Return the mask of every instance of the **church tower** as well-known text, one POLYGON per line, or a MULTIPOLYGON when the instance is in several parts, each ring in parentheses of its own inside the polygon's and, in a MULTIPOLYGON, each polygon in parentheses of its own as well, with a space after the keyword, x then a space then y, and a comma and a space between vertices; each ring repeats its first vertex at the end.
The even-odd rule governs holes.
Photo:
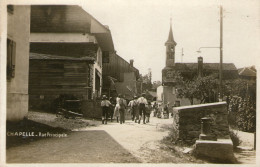
POLYGON ((173 67, 175 64, 175 47, 177 44, 174 40, 173 36, 172 27, 172 20, 170 24, 170 29, 168 39, 165 43, 166 49, 166 67, 173 67))
POLYGON ((178 98, 177 99, 176 92, 176 81, 175 77, 176 73, 175 56, 175 47, 177 44, 174 40, 173 36, 172 27, 172 20, 170 24, 170 29, 168 37, 168 39, 165 43, 166 49, 166 64, 165 66, 162 70, 162 86, 161 99, 164 105, 165 104, 169 104, 170 106, 174 105, 178 98))
POLYGON ((162 84, 166 86, 167 85, 174 85, 175 83, 174 77, 175 69, 175 47, 177 44, 174 40, 173 36, 172 27, 172 20, 170 24, 170 29, 168 37, 168 39, 165 43, 166 49, 166 65, 164 69, 162 71, 162 84))

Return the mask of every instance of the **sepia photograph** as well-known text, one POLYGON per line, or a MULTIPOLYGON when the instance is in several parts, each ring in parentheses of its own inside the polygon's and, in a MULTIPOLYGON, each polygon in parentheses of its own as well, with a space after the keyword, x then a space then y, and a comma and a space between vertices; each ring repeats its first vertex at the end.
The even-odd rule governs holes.
POLYGON ((227 1, 189 0, 102 0, 32 1, 5 0, 0 2, 0 78, 1 84, 0 95, 0 128, 0 166, 33 165, 47 166, 52 165, 62 166, 70 164, 84 166, 120 165, 133 166, 168 166, 219 165, 227 164, 234 166, 244 165, 251 166, 260 165, 257 159, 259 150, 257 127, 259 120, 257 112, 257 70, 259 70, 260 42, 260 0, 231 0, 227 1))

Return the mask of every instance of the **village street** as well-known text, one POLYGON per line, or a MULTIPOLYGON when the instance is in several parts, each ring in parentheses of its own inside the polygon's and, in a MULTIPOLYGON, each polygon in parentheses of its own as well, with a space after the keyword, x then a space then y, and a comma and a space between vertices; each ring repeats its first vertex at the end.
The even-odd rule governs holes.
MULTIPOLYGON (((168 119, 159 119, 152 116, 149 124, 137 124, 128 119, 125 124, 121 124, 114 122, 110 122, 106 125, 102 125, 99 121, 87 120, 92 124, 94 123, 98 126, 91 126, 75 129, 71 132, 68 133, 68 137, 64 138, 48 138, 35 141, 22 145, 7 149, 7 162, 10 163, 107 163, 111 162, 118 163, 164 163, 193 163, 197 160, 197 163, 204 163, 186 155, 176 154, 160 141, 166 136, 167 136, 172 122, 172 118, 168 119)), ((31 112, 31 118, 39 122, 43 121, 42 118, 48 120, 48 122, 44 122, 51 125, 56 119, 54 114, 31 112)))
MULTIPOLYGON (((169 133, 172 122, 172 118, 168 119, 160 119, 152 116, 149 124, 137 124, 128 119, 125 124, 121 124, 114 122, 116 121, 110 122, 106 125, 102 125, 100 121, 94 120, 83 120, 63 119, 57 118, 55 114, 30 111, 28 118, 31 120, 54 127, 62 127, 68 129, 72 128, 74 130, 67 132, 68 137, 62 138, 58 138, 54 137, 50 138, 45 138, 16 146, 8 148, 6 154, 8 163, 206 163, 191 156, 192 155, 181 153, 186 148, 178 148, 181 150, 174 150, 162 141, 169 133)), ((239 159, 239 163, 254 163, 255 159, 255 151, 246 151, 234 154, 239 159)), ((253 139, 253 135, 244 132, 240 132, 239 134, 244 143, 240 144, 243 146, 252 147, 253 139)))

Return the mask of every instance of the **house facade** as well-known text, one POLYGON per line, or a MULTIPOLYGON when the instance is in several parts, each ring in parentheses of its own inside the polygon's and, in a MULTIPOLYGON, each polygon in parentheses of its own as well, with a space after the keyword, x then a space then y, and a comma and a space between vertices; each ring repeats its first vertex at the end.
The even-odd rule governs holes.
POLYGON ((125 95, 128 100, 132 99, 134 95, 136 95, 140 93, 139 89, 137 88, 141 85, 138 80, 139 76, 139 70, 137 69, 133 66, 134 60, 130 60, 130 62, 128 62, 121 57, 115 53, 111 53, 107 57, 103 57, 103 94, 105 94, 110 97, 114 97, 118 95, 119 94, 125 95))
POLYGON ((8 5, 7 8, 7 56, 6 76, 7 96, 7 108, 6 106, 7 114, 7 121, 18 121, 22 119, 27 115, 28 111, 28 88, 29 66, 29 48, 30 26, 30 6, 24 6, 8 5))
POLYGON ((95 59, 92 57, 87 56, 79 58, 65 56, 61 56, 46 54, 30 53, 30 67, 29 80, 30 108, 43 110, 50 111, 56 111, 57 107, 56 99, 62 96, 69 95, 81 100, 86 99, 91 99, 91 90, 93 79, 90 74, 92 73, 93 66, 95 59))
MULTIPOLYGON (((102 92, 102 61, 103 45, 99 43, 95 34, 99 35, 99 39, 107 38, 109 36, 110 32, 108 28, 100 23, 98 21, 79 6, 55 5, 47 5, 41 6, 33 4, 31 14, 31 24, 30 47, 30 52, 32 56, 30 60, 30 66, 35 66, 35 63, 40 63, 39 59, 36 60, 34 55, 44 55, 48 57, 49 63, 53 61, 52 56, 64 57, 64 59, 59 58, 54 61, 59 61, 60 65, 63 64, 64 75, 62 79, 69 80, 72 85, 63 85, 67 82, 56 82, 56 89, 54 88, 52 97, 43 92, 48 92, 48 90, 44 84, 46 80, 39 79, 35 85, 33 75, 33 71, 30 71, 29 85, 30 101, 30 105, 34 104, 38 101, 42 101, 43 96, 49 96, 51 100, 60 94, 56 93, 63 89, 62 94, 79 94, 78 90, 72 91, 75 89, 66 89, 69 87, 77 87, 71 83, 88 78, 88 81, 76 84, 81 84, 81 90, 84 86, 84 91, 79 91, 85 95, 80 98, 85 100, 90 99, 94 99, 101 96, 102 92), (68 65, 61 63, 65 61, 74 60, 74 64, 68 65), (89 57, 92 61, 82 60, 89 57), (86 70, 84 74, 79 72, 86 70), (85 67, 80 64, 86 64, 85 67), (39 80, 42 80, 42 84, 39 80)), ((44 74, 38 71, 38 78, 44 78, 44 74)), ((56 69, 52 69, 53 74, 56 69)), ((112 41, 112 37, 110 36, 110 41, 112 41)), ((46 70, 43 67, 42 71, 46 70)), ((46 79, 52 80, 53 78, 46 79)))

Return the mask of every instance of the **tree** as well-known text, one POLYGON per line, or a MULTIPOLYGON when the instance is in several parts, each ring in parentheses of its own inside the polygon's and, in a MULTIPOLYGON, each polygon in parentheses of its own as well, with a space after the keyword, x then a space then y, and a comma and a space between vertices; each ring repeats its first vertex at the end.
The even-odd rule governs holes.
POLYGON ((149 74, 145 74, 145 75, 140 74, 139 80, 142 84, 142 92, 140 93, 147 91, 147 90, 151 90, 152 89, 152 85, 149 74))
POLYGON ((178 82, 183 84, 178 86, 180 87, 178 90, 178 97, 183 98, 187 98, 189 99, 192 106, 195 98, 201 101, 199 102, 202 103, 207 103, 216 101, 217 84, 217 81, 215 77, 211 76, 207 76, 205 77, 199 77, 193 80, 180 81, 178 82))

